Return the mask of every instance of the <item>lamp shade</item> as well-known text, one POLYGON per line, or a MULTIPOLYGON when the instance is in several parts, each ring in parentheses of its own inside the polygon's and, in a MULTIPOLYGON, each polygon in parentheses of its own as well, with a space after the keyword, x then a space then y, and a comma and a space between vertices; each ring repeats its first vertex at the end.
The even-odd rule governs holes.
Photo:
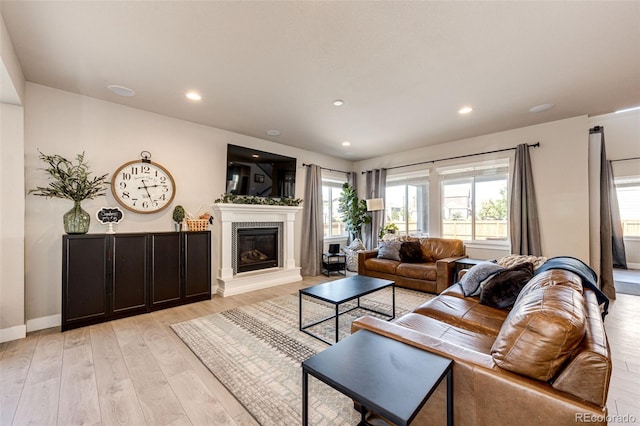
POLYGON ((383 198, 375 198, 373 199, 367 199, 366 202, 367 210, 370 211, 375 211, 384 210, 384 203, 383 198))

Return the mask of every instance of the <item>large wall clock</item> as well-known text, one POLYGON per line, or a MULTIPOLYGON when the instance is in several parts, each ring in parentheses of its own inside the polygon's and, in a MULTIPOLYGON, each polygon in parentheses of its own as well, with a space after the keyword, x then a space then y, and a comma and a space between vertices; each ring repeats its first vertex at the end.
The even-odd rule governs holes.
POLYGON ((159 212, 169 206, 174 199, 176 188, 174 180, 170 172, 159 164, 150 161, 151 154, 144 150, 141 154, 142 159, 128 162, 120 166, 113 175, 111 182, 112 193, 117 202, 125 208, 133 212, 146 214, 159 212))

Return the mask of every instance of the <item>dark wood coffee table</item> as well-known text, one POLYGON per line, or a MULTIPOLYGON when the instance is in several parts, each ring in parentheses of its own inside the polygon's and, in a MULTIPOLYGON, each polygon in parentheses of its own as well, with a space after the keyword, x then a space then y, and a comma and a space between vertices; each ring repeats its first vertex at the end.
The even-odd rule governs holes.
POLYGON ((414 418, 445 377, 447 381, 447 425, 453 424, 452 372, 453 361, 449 359, 366 330, 360 330, 342 341, 308 359, 302 363, 302 424, 306 426, 308 422, 308 374, 316 378, 359 403, 361 407, 362 424, 367 425, 365 417, 368 410, 382 416, 396 425, 408 425, 414 418))
POLYGON ((339 316, 356 309, 361 309, 379 314, 386 317, 390 320, 395 318, 395 284, 393 281, 358 275, 336 280, 299 290, 299 330, 328 344, 333 343, 309 331, 309 328, 326 321, 335 319, 335 343, 339 342, 339 316), (335 314, 321 319, 309 324, 303 324, 303 296, 307 296, 313 298, 335 305, 335 314), (388 287, 392 287, 392 310, 391 314, 374 310, 360 305, 360 297, 388 287), (355 299, 357 299, 357 305, 340 313, 339 309, 340 305, 355 299))

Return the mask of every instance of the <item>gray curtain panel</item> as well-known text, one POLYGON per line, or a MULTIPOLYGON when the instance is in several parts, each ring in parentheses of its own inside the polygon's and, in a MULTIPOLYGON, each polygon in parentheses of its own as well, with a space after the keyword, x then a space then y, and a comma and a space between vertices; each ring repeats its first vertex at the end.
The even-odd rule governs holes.
POLYGON ((510 213, 510 225, 511 253, 516 254, 542 256, 538 213, 528 144, 520 144, 516 148, 513 177, 511 188, 510 213))
MULTIPOLYGON (((366 176, 366 195, 365 199, 378 198, 385 198, 386 188, 386 169, 377 169, 372 171, 367 171, 366 176)), ((373 249, 377 247, 378 234, 384 225, 384 210, 379 211, 374 211, 370 212, 372 219, 371 224, 364 227, 363 238, 364 245, 369 249, 373 249)))
POLYGON ((615 202, 615 212, 619 215, 614 219, 614 208, 612 208, 612 199, 616 196, 613 184, 613 177, 610 163, 606 157, 606 151, 604 135, 604 129, 601 127, 596 127, 590 130, 590 134, 599 134, 600 140, 600 287, 603 293, 610 299, 616 299, 616 294, 613 276, 613 270, 616 256, 624 256, 624 244, 622 240, 622 229, 618 210, 617 199, 615 202), (615 253, 617 244, 622 247, 622 253, 615 253), (613 229, 619 227, 619 231, 613 229))
POLYGON ((313 164, 307 167, 303 208, 302 227, 303 231, 301 245, 301 274, 304 276, 315 276, 321 274, 321 257, 323 249, 323 213, 322 188, 321 167, 313 164))

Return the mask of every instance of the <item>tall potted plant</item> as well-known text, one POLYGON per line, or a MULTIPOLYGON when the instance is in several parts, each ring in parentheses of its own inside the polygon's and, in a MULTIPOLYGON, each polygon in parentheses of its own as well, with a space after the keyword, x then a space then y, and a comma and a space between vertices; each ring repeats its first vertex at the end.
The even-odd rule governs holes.
POLYGON ((37 187, 28 192, 38 196, 68 199, 74 202, 73 208, 63 215, 64 231, 69 234, 83 234, 88 232, 90 221, 90 216, 81 206, 81 202, 86 199, 93 199, 97 197, 106 195, 107 174, 91 177, 88 164, 85 160, 84 153, 76 155, 75 163, 59 155, 47 155, 40 152, 39 158, 48 165, 43 170, 48 174, 50 181, 47 187, 37 187))
POLYGON ((366 201, 358 198, 355 189, 345 182, 342 187, 342 192, 339 198, 338 211, 341 215, 342 220, 345 224, 345 229, 350 233, 351 237, 361 239, 361 228, 362 226, 371 222, 371 217, 367 214, 366 201))

